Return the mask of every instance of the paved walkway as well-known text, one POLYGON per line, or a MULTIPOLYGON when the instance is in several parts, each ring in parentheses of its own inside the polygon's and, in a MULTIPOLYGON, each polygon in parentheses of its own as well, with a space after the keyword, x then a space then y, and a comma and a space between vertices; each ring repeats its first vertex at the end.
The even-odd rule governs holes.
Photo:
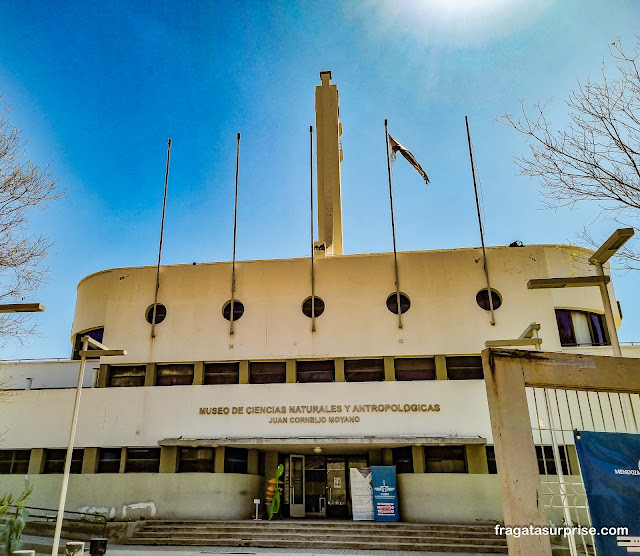
MULTIPOLYGON (((113 545, 108 547, 107 556, 111 554, 115 556, 156 556, 160 553, 164 556, 197 556, 205 554, 226 555, 248 555, 259 554, 263 556, 275 556, 297 554, 303 554, 309 556, 329 556, 342 555, 365 556, 371 555, 376 556, 478 556, 478 554, 443 552, 390 551, 384 550, 377 551, 339 550, 331 550, 325 549, 321 551, 310 549, 279 549, 257 548, 209 547, 196 548, 192 547, 172 547, 169 551, 166 547, 120 546, 113 545)), ((481 556, 498 556, 497 554, 485 553, 481 556)))

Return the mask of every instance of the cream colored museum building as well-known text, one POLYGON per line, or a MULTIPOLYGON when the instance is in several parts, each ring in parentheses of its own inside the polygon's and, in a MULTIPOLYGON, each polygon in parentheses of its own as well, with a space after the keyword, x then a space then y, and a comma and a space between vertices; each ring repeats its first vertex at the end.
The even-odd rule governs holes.
MULTIPOLYGON (((113 349, 125 349, 128 355, 91 360, 85 379, 66 509, 103 512, 113 518, 161 517, 243 519, 252 516, 255 498, 264 499, 265 483, 281 462, 285 466, 282 514, 296 518, 351 518, 349 467, 396 465, 401 520, 412 521, 502 520, 490 422, 480 354, 487 340, 516 338, 532 322, 539 323, 543 350, 611 354, 598 287, 529 290, 529 279, 594 274, 589 265, 576 265, 568 247, 542 245, 487 248, 487 260, 493 292, 495 325, 491 325, 481 249, 472 248, 398 253, 402 328, 399 324, 393 253, 343 255, 342 248, 340 163, 342 159, 337 91, 326 72, 316 90, 318 191, 318 238, 314 263, 315 319, 311 312, 311 258, 237 262, 232 335, 230 303, 232 264, 228 262, 161 266, 156 321, 152 326, 156 267, 115 268, 91 275, 80 281, 71 337, 74 352, 70 361, 4 362, 0 370, 8 380, 0 405, 0 491, 21 491, 27 483, 35 486, 31 505, 56 508, 78 372, 79 338, 87 333, 113 349)), ((562 463, 566 473, 577 470, 574 450, 570 446, 562 463)), ((549 446, 537 446, 540 464, 555 465, 549 446)), ((618 326, 622 315, 613 312, 618 326)))

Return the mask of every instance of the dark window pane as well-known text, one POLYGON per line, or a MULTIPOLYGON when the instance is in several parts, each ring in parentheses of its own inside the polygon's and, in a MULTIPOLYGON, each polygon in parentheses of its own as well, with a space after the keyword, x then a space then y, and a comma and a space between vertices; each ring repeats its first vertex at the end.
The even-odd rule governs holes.
POLYGON ((604 320, 602 315, 595 313, 589 313, 589 317, 591 332, 592 340, 594 345, 610 345, 608 338, 606 327, 604 320))
POLYGON ((411 446, 406 447, 400 447, 392 449, 393 459, 394 464, 396 467, 396 473, 413 473, 413 451, 411 446))
MULTIPOLYGON (((542 475, 546 474, 549 475, 557 475, 557 469, 553 453, 553 446, 541 446, 537 445, 535 448, 538 461, 539 473, 542 475)), ((569 474, 569 469, 566 454, 566 446, 559 446, 558 449, 562 468, 562 472, 565 476, 569 474)))
MULTIPOLYGON (((325 303, 320 297, 314 296, 313 308, 314 316, 318 317, 322 315, 325 309, 325 303)), ((312 301, 310 297, 303 302, 302 307, 302 311, 307 317, 311 318, 312 314, 312 301)))
POLYGON ((29 465, 30 454, 31 450, 0 450, 0 474, 27 474, 29 465))
POLYGON ((119 473, 120 468, 121 452, 122 452, 121 448, 99 448, 99 459, 97 473, 119 473))
POLYGON ((335 382, 335 362, 332 360, 328 360, 324 361, 297 361, 297 382, 303 383, 318 382, 335 382))
POLYGON ((193 364, 166 364, 157 366, 157 373, 156 384, 160 386, 185 385, 189 385, 193 384, 194 367, 193 364))
MULTIPOLYGON (((65 449, 45 449, 45 460, 43 473, 48 474, 63 474, 67 450, 65 449)), ((82 467, 82 462, 84 453, 84 449, 74 449, 72 454, 71 471, 69 472, 78 474, 81 473, 82 467)))
MULTIPOLYGON (((486 288, 479 291, 476 296, 476 301, 479 306, 483 309, 488 311, 491 310, 491 306, 489 300, 488 290, 486 288)), ((501 306, 502 302, 502 298, 497 291, 492 289, 491 292, 491 301, 493 305, 493 310, 497 310, 501 306)))
POLYGON ((482 363, 482 360, 480 356, 454 356, 450 357, 446 357, 447 375, 449 380, 461 380, 480 379, 484 378, 482 363))
MULTIPOLYGON (((398 293, 394 293, 389 295, 386 301, 387 308, 394 314, 398 314, 398 293)), ((404 294, 400 293, 399 297, 400 299, 400 310, 402 314, 406 313, 409 309, 411 305, 409 298, 404 294)))
MULTIPOLYGON (((161 304, 156 304, 155 307, 155 324, 159 324, 165 319, 167 314, 167 310, 165 306, 161 304)), ((146 314, 146 318, 147 322, 151 324, 153 320, 154 305, 151 305, 147 310, 146 314)))
POLYGON ((436 378, 435 367, 435 362, 434 358, 399 358, 394 361, 395 369, 395 377, 397 381, 428 380, 433 380, 436 378))
POLYGON ((239 362, 231 362, 229 363, 209 363, 205 364, 205 369, 204 384, 239 384, 239 362))
POLYGON ((130 473, 155 473, 159 472, 160 460, 160 448, 127 448, 126 453, 125 472, 130 473))
POLYGON ((136 365, 132 366, 109 366, 108 379, 107 387, 135 387, 144 386, 145 381, 146 369, 146 365, 136 365))
POLYGON ((249 383, 254 384, 281 383, 286 383, 286 363, 283 361, 279 362, 250 362, 249 371, 249 383))
POLYGON ((214 450, 211 448, 179 448, 178 461, 178 472, 214 472, 214 450))
POLYGON ((246 474, 248 467, 248 450, 243 448, 225 447, 225 473, 237 473, 246 474))
POLYGON ((489 474, 497 474, 497 467, 495 453, 495 447, 486 445, 486 454, 489 474))
POLYGON ((571 318, 571 311, 560 309, 555 310, 561 345, 564 346, 576 346, 576 341, 571 318))
POLYGON ((358 360, 345 360, 344 364, 345 378, 345 382, 357 382, 380 381, 384 381, 385 377, 384 370, 384 359, 360 359, 358 360))
MULTIPOLYGON (((238 300, 233 300, 233 320, 236 321, 240 319, 244 313, 244 305, 238 300)), ((231 301, 228 301, 224 306, 222 311, 223 317, 227 320, 231 320, 231 301)))
MULTIPOLYGON (((103 342, 104 331, 104 327, 101 327, 76 334, 74 345, 74 349, 72 359, 76 360, 80 359, 80 352, 83 346, 82 339, 83 336, 88 336, 97 341, 101 343, 103 342)), ((99 358, 99 355, 95 356, 86 358, 99 358)))
POLYGON ((425 448, 425 462, 426 472, 433 473, 466 473, 466 465, 465 450, 464 446, 429 446, 425 448))

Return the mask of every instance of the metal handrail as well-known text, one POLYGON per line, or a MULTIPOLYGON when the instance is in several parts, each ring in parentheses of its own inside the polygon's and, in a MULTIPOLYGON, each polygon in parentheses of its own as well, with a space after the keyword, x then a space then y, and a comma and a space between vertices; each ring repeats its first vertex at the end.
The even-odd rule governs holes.
MULTIPOLYGON (((47 520, 54 519, 56 518, 58 510, 56 509, 23 505, 22 508, 30 511, 30 517, 35 518, 39 518, 47 520), (49 512, 53 515, 39 515, 31 513, 32 510, 42 512, 49 512)), ((106 536, 107 518, 105 515, 97 512, 81 512, 66 510, 62 514, 72 514, 80 516, 84 516, 95 519, 98 522, 102 522, 103 537, 106 536)), ((79 521, 87 521, 87 519, 82 517, 80 518, 75 518, 71 517, 66 520, 79 521)), ((18 505, 10 505, 11 508, 18 508, 18 505)))

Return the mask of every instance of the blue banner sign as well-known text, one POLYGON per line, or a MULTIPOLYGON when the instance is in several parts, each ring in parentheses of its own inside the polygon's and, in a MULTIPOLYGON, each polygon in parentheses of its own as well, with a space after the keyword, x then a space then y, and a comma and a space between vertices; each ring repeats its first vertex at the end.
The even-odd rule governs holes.
POLYGON ((636 548, 633 552, 640 551, 640 435, 636 434, 581 431, 574 431, 575 443, 582 473, 593 525, 596 530, 596 547, 599 554, 608 556, 627 555, 630 547, 636 548), (620 528, 627 528, 627 532, 618 530, 620 528))
POLYGON ((374 521, 399 521, 398 502, 396 483, 396 466, 371 466, 373 493, 374 517, 374 521))

